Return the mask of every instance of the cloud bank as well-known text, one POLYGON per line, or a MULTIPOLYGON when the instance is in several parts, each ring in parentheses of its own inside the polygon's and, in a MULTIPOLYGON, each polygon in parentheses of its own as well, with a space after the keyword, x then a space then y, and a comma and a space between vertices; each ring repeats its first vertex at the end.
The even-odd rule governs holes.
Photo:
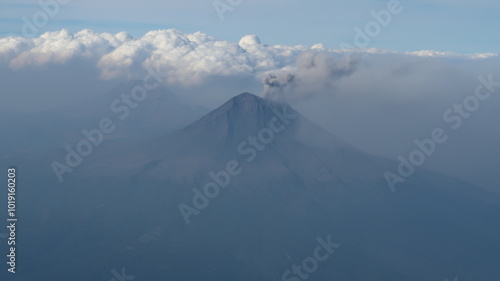
MULTIPOLYGON (((66 30, 46 33, 37 38, 6 37, 0 39, 0 63, 6 65, 12 70, 19 70, 50 65, 64 65, 76 60, 82 60, 93 65, 99 72, 100 78, 106 80, 118 78, 135 78, 148 69, 159 68, 168 75, 167 83, 188 86, 202 83, 211 77, 252 77, 264 83, 267 95, 278 96, 288 92, 300 91, 311 92, 320 91, 324 87, 329 87, 332 81, 354 72, 355 63, 343 54, 387 54, 392 52, 372 49, 364 50, 342 50, 328 49, 320 44, 311 47, 301 46, 269 46, 261 43, 258 37, 254 35, 243 36, 239 42, 222 41, 201 32, 189 34, 173 29, 152 31, 139 38, 134 38, 125 32, 115 34, 105 33, 96 33, 90 30, 83 30, 74 34, 66 30)), ((464 59, 475 59, 493 57, 497 54, 476 54, 466 55, 434 51, 405 52, 408 56, 431 57, 444 57, 464 59)))
POLYGON ((238 43, 218 40, 200 32, 186 34, 174 29, 147 32, 142 38, 134 38, 124 32, 116 34, 102 33, 96 33, 90 30, 85 30, 72 34, 66 30, 46 33, 37 38, 29 39, 18 37, 9 37, 0 39, 0 61, 14 70, 53 64, 65 64, 72 60, 82 58, 94 63, 100 72, 101 79, 112 79, 120 77, 132 78, 149 68, 160 67, 162 71, 168 73, 168 83, 186 85, 202 83, 204 79, 210 76, 248 76, 264 71, 281 68, 292 63, 296 55, 308 49, 303 46, 290 47, 286 46, 276 46, 270 47, 261 43, 256 35, 244 36, 238 43))

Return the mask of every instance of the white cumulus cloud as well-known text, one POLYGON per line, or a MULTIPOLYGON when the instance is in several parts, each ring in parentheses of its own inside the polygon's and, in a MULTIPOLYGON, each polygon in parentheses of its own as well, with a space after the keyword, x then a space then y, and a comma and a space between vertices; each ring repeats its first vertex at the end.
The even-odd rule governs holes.
POLYGON ((281 45, 269 46, 262 43, 256 35, 243 36, 239 42, 231 42, 217 39, 201 32, 189 34, 173 29, 151 31, 139 38, 134 38, 125 32, 115 34, 94 32, 86 29, 73 34, 66 30, 45 33, 39 37, 30 39, 18 37, 0 38, 0 63, 12 70, 41 67, 48 65, 64 65, 74 60, 80 60, 93 65, 99 73, 101 79, 108 80, 116 78, 137 78, 149 69, 158 69, 167 74, 167 83, 185 86, 202 84, 209 77, 250 77, 263 82, 266 88, 267 94, 279 95, 294 90, 301 90, 306 96, 308 92, 320 91, 336 80, 354 71, 354 65, 351 60, 344 58, 343 54, 354 54, 358 57, 365 55, 390 54, 424 57, 444 57, 470 59, 490 58, 497 54, 473 54, 469 55, 432 51, 424 51, 400 53, 376 49, 358 50, 344 50, 328 49, 320 43, 310 47, 304 46, 285 46, 281 45))

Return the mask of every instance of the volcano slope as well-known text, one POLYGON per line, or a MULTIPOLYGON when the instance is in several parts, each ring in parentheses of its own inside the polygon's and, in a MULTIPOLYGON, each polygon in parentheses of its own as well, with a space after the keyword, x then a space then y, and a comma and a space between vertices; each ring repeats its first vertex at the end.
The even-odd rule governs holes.
POLYGON ((110 270, 126 268, 126 273, 140 280, 288 280, 399 281, 442 280, 459 276, 461 280, 498 280, 500 256, 500 199, 468 184, 429 171, 419 170, 391 193, 383 172, 398 166, 396 162, 366 154, 324 131, 287 105, 273 102, 245 93, 235 97, 189 126, 170 134, 131 144, 104 143, 77 168, 60 187, 54 188, 49 178, 42 185, 53 191, 39 192, 30 210, 24 213, 33 231, 26 235, 25 267, 30 269, 19 274, 25 280, 35 277, 44 280, 110 280, 113 276, 110 270), (330 249, 321 249, 322 261, 315 256, 318 241, 330 241, 330 249))

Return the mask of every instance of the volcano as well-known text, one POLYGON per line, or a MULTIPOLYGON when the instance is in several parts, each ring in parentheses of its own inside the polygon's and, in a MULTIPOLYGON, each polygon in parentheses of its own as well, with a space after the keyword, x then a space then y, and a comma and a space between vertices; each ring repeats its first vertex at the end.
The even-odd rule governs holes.
POLYGON ((28 280, 32 277, 45 280, 102 280, 113 278, 105 268, 127 268, 127 272, 141 280, 291 280, 363 280, 394 281, 441 280, 458 275, 461 280, 496 280, 500 274, 500 245, 497 241, 500 234, 500 199, 468 184, 429 171, 419 170, 393 193, 387 185, 384 175, 385 170, 396 165, 393 161, 364 153, 314 124, 288 105, 270 101, 245 92, 233 98, 195 122, 175 132, 121 145, 114 143, 102 144, 71 176, 64 191, 51 193, 37 198, 37 206, 43 205, 49 215, 32 223, 37 226, 36 237, 24 247, 38 250, 26 262, 31 270, 23 275, 28 280), (318 246, 326 243, 336 247, 323 247, 330 255, 310 269, 311 259, 318 246), (53 237, 59 237, 57 246, 47 247, 53 237))

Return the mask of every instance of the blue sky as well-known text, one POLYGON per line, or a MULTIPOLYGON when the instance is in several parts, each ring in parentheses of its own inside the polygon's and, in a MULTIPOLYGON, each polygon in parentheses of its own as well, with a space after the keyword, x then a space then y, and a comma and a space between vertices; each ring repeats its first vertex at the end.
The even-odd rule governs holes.
MULTIPOLYGON (((330 48, 338 48, 343 41, 352 45, 356 27, 364 28, 367 23, 373 19, 370 12, 386 9, 388 1, 381 0, 322 1, 276 0, 272 1, 254 0, 244 0, 231 11, 224 14, 224 21, 220 20, 211 0, 173 1, 142 0, 144 1, 114 0, 104 1, 90 0, 84 1, 70 0, 68 4, 61 5, 59 12, 49 19, 47 24, 39 28, 39 33, 64 29, 74 32, 87 28, 100 32, 115 32, 126 31, 138 38, 150 30, 175 28, 188 33, 201 31, 223 40, 238 41, 243 35, 256 34, 265 44, 302 45, 310 46, 317 43, 321 43, 330 48)), ((394 15, 389 25, 383 29, 379 35, 372 39, 368 47, 400 51, 413 51, 427 49, 465 53, 488 52, 500 53, 500 39, 497 35, 500 24, 500 2, 491 0, 464 1, 438 0, 434 1, 426 0, 417 1, 401 0, 403 10, 399 15, 394 15)), ((27 0, 4 0, 0 14, 0 36, 4 37, 12 33, 20 35, 23 25, 23 16, 31 21, 37 12, 43 11, 37 1, 27 0)), ((44 2, 57 0, 41 0, 44 2)))

